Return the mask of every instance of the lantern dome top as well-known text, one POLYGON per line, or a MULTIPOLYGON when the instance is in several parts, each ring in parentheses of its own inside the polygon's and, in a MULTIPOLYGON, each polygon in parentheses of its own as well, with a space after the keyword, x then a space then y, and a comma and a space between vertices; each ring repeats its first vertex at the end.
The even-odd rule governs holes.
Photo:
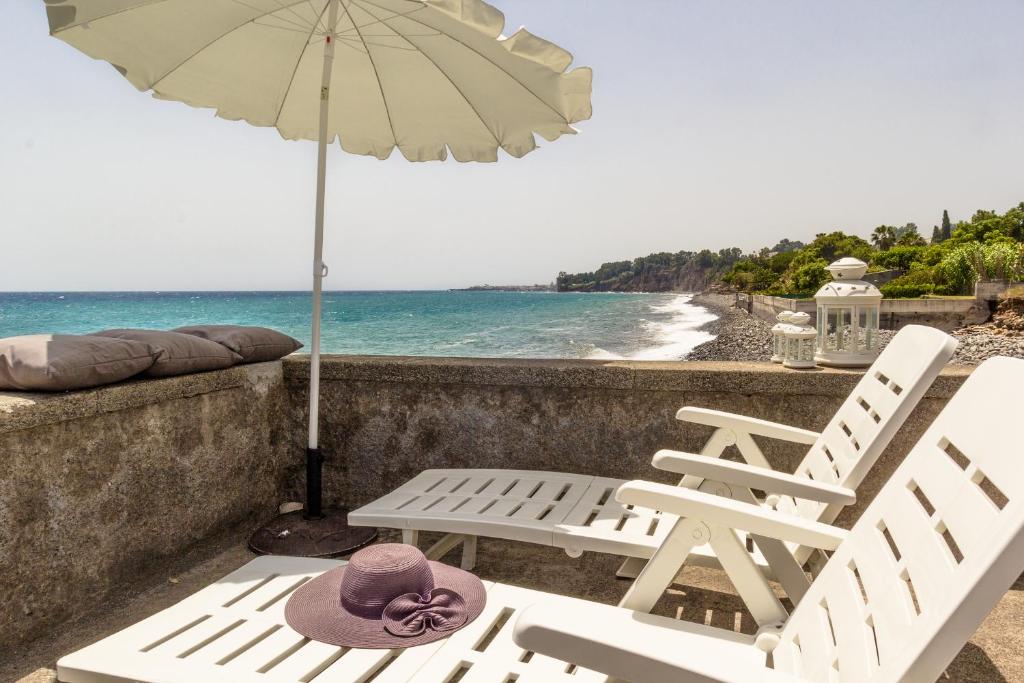
POLYGON ((809 314, 802 312, 794 312, 789 317, 789 321, 793 324, 797 326, 804 326, 808 324, 810 320, 809 314))
POLYGON ((833 279, 818 290, 814 298, 819 301, 840 300, 882 300, 882 294, 876 286, 860 279, 867 272, 867 264, 858 259, 847 257, 830 264, 827 268, 832 275, 833 279))
POLYGON ((860 280, 866 273, 868 269, 868 265, 864 262, 858 259, 851 257, 845 257, 834 262, 827 267, 827 269, 835 280, 860 280))
POLYGON ((819 301, 823 300, 848 299, 856 298, 861 299, 871 299, 882 300, 882 294, 879 289, 870 283, 856 280, 835 280, 828 283, 818 290, 814 298, 819 301))

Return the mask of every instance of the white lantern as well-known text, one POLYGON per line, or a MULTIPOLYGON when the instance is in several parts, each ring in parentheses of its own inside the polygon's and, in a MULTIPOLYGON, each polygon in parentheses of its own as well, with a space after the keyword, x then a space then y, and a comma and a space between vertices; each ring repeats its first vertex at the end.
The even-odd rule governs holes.
POLYGON ((789 315, 790 324, 784 332, 784 352, 783 363, 784 367, 799 369, 814 368, 815 364, 816 339, 817 335, 816 330, 808 325, 810 317, 807 313, 799 312, 789 315))
POLYGON ((776 316, 777 324, 771 328, 772 340, 772 351, 771 362, 778 363, 783 363, 785 340, 785 332, 789 322, 789 318, 794 312, 786 310, 781 312, 776 316))
POLYGON ((878 353, 878 339, 880 304, 882 295, 876 286, 861 279, 867 271, 867 264, 857 259, 846 257, 827 266, 834 279, 816 293, 815 298, 817 306, 817 338, 815 359, 819 364, 842 367, 866 367, 873 362, 878 353))

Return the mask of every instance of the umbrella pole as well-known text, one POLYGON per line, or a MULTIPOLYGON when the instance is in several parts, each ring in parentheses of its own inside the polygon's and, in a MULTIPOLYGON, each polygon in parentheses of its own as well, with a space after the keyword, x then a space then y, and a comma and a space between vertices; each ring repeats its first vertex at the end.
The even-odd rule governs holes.
POLYGON ((313 302, 311 338, 308 447, 306 453, 306 500, 304 510, 282 514, 270 523, 254 532, 249 541, 250 548, 258 553, 315 557, 330 557, 348 554, 374 540, 377 535, 376 529, 365 527, 349 527, 345 509, 324 509, 322 503, 322 467, 324 458, 319 447, 319 405, 322 287, 328 268, 323 262, 323 249, 326 173, 326 162, 331 79, 334 57, 334 32, 337 21, 338 0, 330 0, 328 30, 325 39, 319 122, 317 181, 313 270, 313 302))
POLYGON ((330 84, 334 58, 333 30, 336 25, 337 3, 331 2, 329 17, 330 32, 325 38, 324 59, 320 97, 314 254, 310 372, 308 439, 306 470, 306 493, 305 516, 308 520, 322 518, 322 470, 323 456, 319 448, 319 406, 320 360, 322 306, 322 284, 328 270, 323 261, 323 242, 325 202, 327 137, 328 132, 330 84))

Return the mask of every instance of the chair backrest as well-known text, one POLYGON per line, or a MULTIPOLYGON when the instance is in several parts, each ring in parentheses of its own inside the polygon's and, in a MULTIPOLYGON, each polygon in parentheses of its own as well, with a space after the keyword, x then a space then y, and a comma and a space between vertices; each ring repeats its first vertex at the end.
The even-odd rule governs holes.
MULTIPOLYGON (((954 338, 934 328, 910 324, 898 332, 867 371, 796 469, 795 475, 856 489, 862 482, 954 352, 958 343, 954 338)), ((835 520, 843 506, 783 498, 776 506, 778 510, 829 523, 835 520)), ((803 549, 796 554, 799 561, 804 562, 811 551, 803 549)))
POLYGON ((1024 360, 995 357, 977 368, 910 452, 826 564, 783 628, 780 645, 773 651, 774 667, 814 682, 858 682, 935 681, 1024 568, 1024 447, 1020 439, 1020 406, 1014 398, 1024 384, 1024 360))

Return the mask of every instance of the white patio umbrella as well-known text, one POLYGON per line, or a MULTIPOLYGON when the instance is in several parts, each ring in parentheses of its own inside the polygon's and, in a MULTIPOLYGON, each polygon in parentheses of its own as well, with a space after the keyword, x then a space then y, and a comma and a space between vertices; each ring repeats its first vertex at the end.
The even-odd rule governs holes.
POLYGON ((322 510, 320 481, 322 457, 318 446, 321 294, 327 268, 322 258, 327 143, 339 139, 344 151, 386 159, 396 147, 410 161, 445 160, 449 152, 458 161, 496 162, 498 148, 517 158, 535 149, 535 133, 550 141, 574 131, 571 124, 590 118, 591 71, 585 67, 566 72, 573 58, 569 52, 522 29, 508 37, 502 36, 503 13, 481 0, 45 0, 51 34, 92 57, 109 62, 140 91, 151 91, 155 97, 215 109, 219 117, 277 128, 285 139, 311 139, 319 142, 316 201, 306 506, 303 515, 285 515, 253 536, 252 543, 260 551, 331 556, 372 540, 373 531, 347 530, 343 511, 322 510))

